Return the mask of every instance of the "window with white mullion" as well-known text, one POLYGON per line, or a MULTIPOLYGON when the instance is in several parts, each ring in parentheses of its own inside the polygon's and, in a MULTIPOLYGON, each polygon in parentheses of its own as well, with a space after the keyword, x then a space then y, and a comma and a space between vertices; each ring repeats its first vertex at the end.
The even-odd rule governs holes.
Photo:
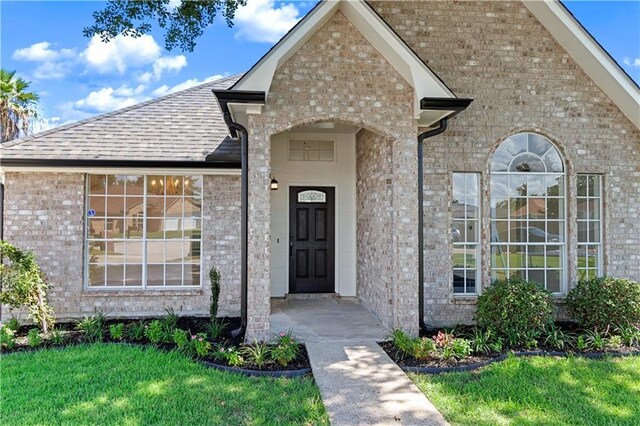
POLYGON ((578 238, 578 257, 577 262, 578 280, 587 280, 602 275, 602 176, 595 174, 579 174, 577 178, 577 216, 578 238))
POLYGON ((477 284, 479 280, 479 224, 480 215, 479 202, 479 179, 477 173, 453 173, 453 180, 452 223, 451 230, 453 243, 452 250, 453 288, 455 294, 477 294, 477 284))

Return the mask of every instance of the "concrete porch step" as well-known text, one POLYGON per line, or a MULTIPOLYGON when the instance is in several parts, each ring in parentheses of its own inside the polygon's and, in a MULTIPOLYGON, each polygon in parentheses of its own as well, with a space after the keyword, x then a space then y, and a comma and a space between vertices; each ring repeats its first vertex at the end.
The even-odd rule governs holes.
POLYGON ((290 293, 285 295, 285 300, 306 300, 325 299, 342 298, 338 293, 290 293))

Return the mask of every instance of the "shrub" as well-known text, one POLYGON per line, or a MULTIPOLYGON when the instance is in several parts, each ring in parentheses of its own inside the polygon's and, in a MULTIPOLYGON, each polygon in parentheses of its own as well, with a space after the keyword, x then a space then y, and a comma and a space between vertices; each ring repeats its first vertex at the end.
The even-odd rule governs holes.
POLYGON ((87 317, 87 316, 76 324, 76 329, 84 333, 84 337, 86 341, 93 342, 99 342, 104 339, 105 319, 103 314, 99 313, 96 315, 87 317))
POLYGON ((0 302, 14 308, 26 307, 32 320, 46 333, 54 322, 53 309, 47 304, 47 297, 48 285, 35 259, 35 255, 30 251, 23 251, 5 241, 0 240, 0 257, 6 257, 10 263, 7 264, 0 262, 0 279, 2 283, 2 292, 0 292, 0 302))
POLYGON ((19 320, 15 317, 12 317, 6 324, 7 327, 17 333, 18 332, 20 328, 20 324, 19 320))
POLYGON ((175 329, 173 333, 173 342, 176 346, 179 352, 183 353, 185 355, 190 355, 189 334, 187 331, 180 329, 175 329))
POLYGON ((640 326, 635 326, 629 325, 627 326, 619 326, 615 327, 615 332, 621 336, 624 345, 629 346, 633 346, 640 345, 640 326))
POLYGON ((471 346, 469 341, 465 339, 461 338, 455 338, 444 348, 443 352, 449 350, 451 351, 453 357, 457 359, 461 359, 466 357, 471 354, 471 346))
POLYGON ((122 323, 119 323, 115 324, 111 324, 109 327, 109 333, 110 337, 114 340, 121 341, 124 337, 124 324, 122 323))
POLYGON ((603 350, 605 346, 605 339, 604 335, 596 330, 588 330, 585 332, 584 339, 585 347, 588 349, 599 350, 603 350))
POLYGON ((241 352, 237 348, 233 347, 226 348, 220 347, 217 351, 212 354, 217 359, 225 361, 229 365, 235 367, 239 367, 245 364, 244 358, 241 352))
POLYGON ((206 340, 207 338, 206 334, 202 333, 199 333, 195 335, 191 335, 190 348, 191 355, 196 357, 201 358, 205 357, 211 350, 211 343, 206 340))
POLYGON ((63 344, 64 342, 64 336, 61 331, 62 330, 56 329, 54 328, 51 332, 51 333, 50 337, 53 344, 58 346, 63 344))
POLYGON ((37 347, 41 345, 42 343, 42 337, 38 328, 33 328, 28 331, 27 336, 27 342, 30 347, 37 347))
POLYGON ((571 345, 573 341, 573 337, 571 334, 564 331, 558 328, 551 324, 546 331, 546 336, 544 342, 546 345, 550 346, 556 350, 563 351, 571 345))
POLYGON ((209 276, 211 284, 210 310, 210 314, 212 322, 217 318, 219 298, 220 292, 220 274, 216 267, 212 267, 209 272, 209 276))
POLYGON ((15 339, 15 331, 8 326, 0 323, 0 347, 4 348, 9 350, 14 348, 16 344, 15 339))
POLYGON ((226 328, 228 324, 223 320, 219 320, 215 318, 211 318, 210 324, 209 322, 206 327, 206 331, 209 337, 214 341, 218 339, 222 333, 226 328))
POLYGON ((410 336, 402 330, 398 329, 394 329, 391 333, 389 337, 390 337, 395 347, 399 352, 405 356, 413 356, 414 346, 415 340, 410 336))
POLYGON ((622 337, 618 335, 613 335, 615 336, 612 336, 606 340, 606 347, 609 349, 615 350, 619 350, 622 346, 622 337))
POLYGON ((246 346, 242 349, 242 353, 246 358, 249 362, 255 365, 259 368, 266 364, 269 359, 270 354, 270 350, 269 345, 265 342, 253 342, 255 343, 246 346))
POLYGON ((144 334, 147 339, 152 343, 157 344, 161 343, 163 340, 165 335, 165 331, 163 325, 163 323, 159 320, 153 320, 146 326, 144 334))
POLYGON ((497 281, 487 288, 483 292, 478 298, 475 318, 479 326, 490 330, 498 337, 503 337, 510 346, 524 345, 529 346, 542 334, 547 326, 552 323, 554 315, 552 294, 537 283, 513 277, 505 281, 497 281))
POLYGON ((419 360, 425 360, 429 358, 433 355, 436 350, 436 344, 433 340, 426 337, 422 337, 424 338, 413 339, 413 344, 412 351, 411 355, 415 358, 419 360))
POLYGON ((584 335, 579 335, 576 340, 576 349, 578 349, 580 351, 584 351, 589 348, 588 347, 586 340, 584 335))
POLYGON ((492 353, 501 352, 503 347, 501 339, 496 337, 494 333, 490 330, 483 330, 477 327, 474 327, 474 331, 469 340, 471 347, 473 353, 487 355, 492 353))
POLYGON ((284 367, 294 360, 295 360, 299 352, 299 345, 291 331, 278 333, 275 343, 270 352, 271 358, 280 365, 284 367))
POLYGON ((144 320, 140 320, 140 321, 132 323, 128 326, 126 333, 129 339, 136 341, 141 341, 145 336, 146 327, 146 323, 144 320))
POLYGON ((603 330, 616 325, 631 325, 640 323, 640 283, 629 280, 609 277, 598 277, 593 279, 579 282, 569 293, 567 297, 567 310, 572 319, 585 327, 603 330))

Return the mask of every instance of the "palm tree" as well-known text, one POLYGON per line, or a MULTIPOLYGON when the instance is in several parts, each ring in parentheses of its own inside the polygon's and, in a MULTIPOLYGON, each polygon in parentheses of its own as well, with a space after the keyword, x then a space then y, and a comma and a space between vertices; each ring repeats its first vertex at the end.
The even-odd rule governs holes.
POLYGON ((0 123, 1 129, 0 142, 5 142, 17 138, 21 132, 26 135, 31 131, 34 120, 38 118, 38 107, 39 95, 33 92, 27 92, 30 83, 19 77, 16 77, 16 72, 0 69, 0 123))

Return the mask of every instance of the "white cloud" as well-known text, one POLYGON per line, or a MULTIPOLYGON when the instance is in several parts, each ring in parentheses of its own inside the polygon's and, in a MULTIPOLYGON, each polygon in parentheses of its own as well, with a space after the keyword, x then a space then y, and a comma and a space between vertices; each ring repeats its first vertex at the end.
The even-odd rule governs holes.
POLYGON ((74 102, 72 106, 72 109, 84 112, 98 112, 102 113, 124 108, 150 99, 143 94, 145 89, 145 85, 140 85, 134 88, 124 85, 118 88, 107 87, 97 90, 91 92, 84 98, 74 102))
POLYGON ((631 58, 627 57, 626 56, 623 60, 624 65, 635 68, 640 68, 640 58, 636 58, 632 60, 631 58))
POLYGON ((89 41, 87 49, 81 54, 89 68, 103 74, 116 72, 123 75, 129 67, 138 67, 154 63, 161 56, 161 50, 159 46, 151 35, 143 35, 139 37, 127 37, 119 35, 111 40, 107 43, 103 42, 97 34, 89 41))
POLYGON ((238 30, 235 35, 236 38, 251 41, 275 43, 298 22, 300 13, 297 7, 292 3, 286 4, 282 4, 276 7, 275 0, 248 0, 246 6, 240 7, 236 12, 234 22, 238 30))
POLYGON ((77 53, 75 49, 70 49, 64 48, 55 50, 50 42, 44 41, 35 43, 28 47, 15 50, 11 57, 16 60, 34 62, 38 63, 32 74, 35 79, 59 79, 69 74, 77 58, 77 53))
POLYGON ((195 79, 190 79, 180 83, 172 87, 165 85, 160 86, 151 93, 154 97, 158 97, 173 93, 193 87, 204 83, 209 82, 226 77, 222 75, 214 75, 201 80, 195 79))

